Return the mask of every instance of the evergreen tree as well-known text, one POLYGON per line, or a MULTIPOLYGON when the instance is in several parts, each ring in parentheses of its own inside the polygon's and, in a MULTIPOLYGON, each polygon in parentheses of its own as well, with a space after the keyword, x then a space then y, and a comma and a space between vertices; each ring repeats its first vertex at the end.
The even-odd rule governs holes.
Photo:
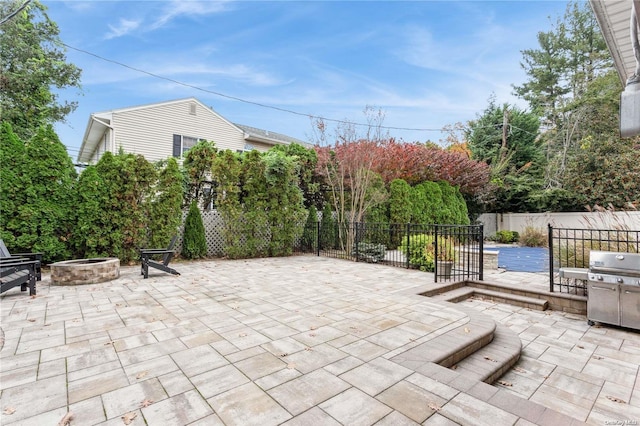
MULTIPOLYGON (((65 50, 60 40, 58 27, 46 14, 46 8, 39 1, 34 0, 21 12, 2 24, 0 31, 0 99, 0 111, 2 111, 2 121, 11 123, 16 134, 25 141, 34 135, 39 126, 50 124, 64 120, 67 115, 76 109, 78 101, 63 101, 59 99, 61 89, 70 88, 80 89, 80 80, 81 70, 74 65, 67 62, 65 50)), ((0 3, 0 16, 4 17, 16 10, 25 2, 21 0, 10 0, 0 3)))
POLYGON ((18 213, 20 206, 27 204, 27 189, 32 185, 25 172, 28 165, 26 159, 24 142, 14 133, 10 122, 2 122, 0 129, 0 236, 9 249, 16 248, 14 231, 18 231, 22 226, 18 213))
POLYGON ((151 197, 151 202, 148 225, 150 233, 150 240, 148 246, 153 247, 166 247, 172 238, 176 234, 181 223, 181 209, 183 197, 182 175, 175 158, 170 158, 164 168, 160 171, 157 185, 150 195, 151 197))
POLYGON ((223 235, 225 242, 225 254, 231 258, 235 258, 242 257, 242 235, 239 226, 242 215, 242 207, 240 203, 240 188, 241 164, 236 154, 228 149, 219 153, 214 160, 212 167, 212 177, 217 183, 217 190, 216 205, 224 224, 223 235))
MULTIPOLYGON (((564 16, 558 19, 552 30, 538 33, 540 48, 523 51, 523 67, 529 78, 522 86, 514 86, 516 94, 529 102, 533 111, 542 117, 542 123, 547 130, 541 136, 542 144, 545 148, 546 166, 542 188, 531 193, 529 198, 537 203, 538 210, 545 210, 551 207, 566 210, 582 210, 582 187, 573 186, 575 166, 581 166, 576 162, 585 138, 599 138, 604 123, 617 128, 617 113, 612 113, 608 108, 600 109, 607 90, 602 82, 607 80, 612 68, 612 60, 594 14, 587 2, 572 1, 568 5, 564 16)), ((619 82, 615 82, 615 94, 608 98, 608 103, 616 103, 619 96, 619 82)), ((521 178, 516 184, 523 188, 528 184, 521 178)), ((621 198, 617 195, 610 194, 615 198, 621 198)))
POLYGON ((7 210, 13 209, 15 215, 3 225, 3 236, 9 233, 8 246, 12 251, 27 252, 42 252, 45 263, 69 258, 71 254, 69 239, 75 218, 73 194, 76 176, 75 168, 63 145, 50 125, 39 128, 35 135, 26 143, 23 151, 17 147, 17 139, 11 133, 8 127, 3 127, 3 147, 2 158, 8 163, 3 163, 3 169, 10 163, 14 174, 8 182, 2 182, 3 199, 6 185, 8 197, 6 204, 7 210), (12 152, 4 151, 11 146, 18 149, 12 152), (26 186, 20 188, 12 187, 16 183, 26 186))
POLYGON ((121 151, 116 156, 107 151, 96 165, 96 169, 104 184, 105 196, 105 202, 103 206, 104 221, 110 229, 106 242, 110 256, 118 257, 122 262, 128 262, 139 258, 139 248, 148 245, 147 225, 149 218, 149 195, 157 179, 157 173, 153 165, 140 155, 128 154, 121 151))
POLYGON ((271 236, 268 211, 269 205, 269 197, 267 183, 265 175, 266 170, 266 165, 260 153, 256 150, 252 150, 244 155, 242 163, 242 168, 243 218, 240 224, 242 227, 240 231, 245 238, 245 242, 243 246, 244 254, 242 257, 259 257, 268 254, 268 243, 271 236))
POLYGON ((111 218, 109 212, 104 210, 109 201, 109 195, 107 191, 107 186, 99 174, 96 167, 92 165, 83 170, 78 181, 76 195, 77 222, 73 229, 73 235, 72 239, 76 257, 81 258, 106 257, 111 256, 110 237, 113 231, 111 218))
POLYGON ((267 215, 270 227, 271 235, 269 247, 269 256, 291 255, 295 242, 302 234, 306 212, 304 208, 304 200, 302 192, 298 186, 297 167, 296 159, 278 151, 267 151, 263 157, 265 164, 265 177, 267 185, 267 192, 268 202, 267 215))
POLYGON ((402 179, 395 179, 390 184, 390 197, 389 201, 390 219, 390 223, 401 224, 410 223, 412 213, 411 194, 412 190, 409 184, 402 179))
POLYGON ((182 247, 182 256, 188 259, 193 259, 206 257, 207 251, 207 246, 204 226, 201 214, 196 201, 193 200, 190 206, 185 222, 182 247))

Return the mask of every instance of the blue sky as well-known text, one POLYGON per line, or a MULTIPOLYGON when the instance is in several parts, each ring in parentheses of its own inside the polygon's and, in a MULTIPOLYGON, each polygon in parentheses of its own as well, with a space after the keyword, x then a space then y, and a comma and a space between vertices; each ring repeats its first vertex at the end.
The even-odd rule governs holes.
MULTIPOLYGON (((563 15, 567 1, 256 1, 44 1, 50 18, 59 24, 62 42, 93 55, 69 48, 67 58, 82 69, 83 95, 67 90, 61 97, 79 100, 79 106, 66 123, 55 127, 74 160, 77 155, 90 113, 194 96, 230 121, 287 134, 306 141, 313 135, 310 118, 223 97, 212 92, 305 114, 364 122, 363 109, 369 105, 385 110, 385 126, 418 129, 440 129, 446 125, 471 120, 486 107, 489 97, 494 93, 498 101, 526 106, 512 95, 512 84, 520 84, 527 79, 520 65, 522 49, 538 48, 536 33, 551 30, 551 23, 563 15), (192 86, 197 89, 152 76, 99 58, 94 55, 192 86)), ((440 131, 389 130, 390 135, 406 141, 437 141, 445 137, 440 131)))

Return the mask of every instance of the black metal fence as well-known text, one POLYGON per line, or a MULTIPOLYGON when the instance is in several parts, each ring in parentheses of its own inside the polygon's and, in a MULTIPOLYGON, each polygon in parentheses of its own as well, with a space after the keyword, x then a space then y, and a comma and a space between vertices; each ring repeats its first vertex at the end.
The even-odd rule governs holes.
POLYGON ((558 291, 581 295, 587 295, 586 273, 589 267, 589 254, 591 250, 640 253, 640 231, 635 230, 615 229, 602 230, 590 229, 554 228, 550 224, 548 228, 550 292, 558 291))
POLYGON ((408 224, 366 223, 337 223, 327 230, 319 223, 305 227, 298 249, 301 252, 312 252, 320 256, 352 260, 362 262, 379 263, 396 267, 420 269, 429 272, 434 272, 434 281, 447 280, 483 279, 483 225, 430 225, 408 224))

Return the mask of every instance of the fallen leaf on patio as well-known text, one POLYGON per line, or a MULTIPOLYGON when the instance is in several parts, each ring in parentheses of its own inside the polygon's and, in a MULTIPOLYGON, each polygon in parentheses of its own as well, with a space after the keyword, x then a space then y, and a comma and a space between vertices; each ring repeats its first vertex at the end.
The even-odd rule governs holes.
POLYGON ((245 333, 241 333, 237 336, 240 337, 245 337, 249 334, 245 333))
POLYGON ((312 351, 314 350, 310 347, 305 347, 305 349, 303 350, 308 351, 312 351))
POLYGON ((35 319, 28 319, 29 322, 34 322, 37 320, 35 319))
POLYGON ((3 412, 7 415, 11 415, 15 413, 16 409, 12 407, 6 407, 3 412))
POLYGON ((142 408, 148 407, 149 405, 153 404, 154 401, 149 399, 144 399, 140 404, 142 408))
POLYGON ((416 338, 410 338, 408 339, 412 342, 414 342, 418 339, 416 338))
POLYGON ((287 368, 290 369, 295 369, 295 364, 291 363, 289 364, 287 364, 287 368))
POLYGON ((106 346, 111 345, 115 343, 112 341, 110 341, 103 344, 106 346))
POLYGON ((278 356, 283 357, 289 356, 288 355, 288 353, 282 353, 278 356))
POLYGON ((514 370, 518 372, 525 373, 526 371, 525 369, 518 367, 514 367, 514 370))
POLYGON ((545 375, 547 376, 543 376, 543 377, 545 380, 549 378, 551 376, 545 375))
POLYGON ((498 383, 504 386, 511 387, 513 386, 513 384, 509 382, 501 380, 499 380, 498 383))
POLYGON ((583 349, 584 349, 584 346, 580 345, 577 345, 578 348, 583 349))
POLYGON ((487 356, 484 356, 484 359, 492 362, 498 362, 498 361, 487 356))
POLYGON ((121 417, 125 425, 130 425, 137 416, 137 413, 133 412, 130 412, 121 417))
POLYGON ((144 377, 148 374, 148 371, 143 371, 141 372, 136 375, 136 379, 140 379, 144 377))
POLYGON ((60 421, 57 426, 69 426, 71 422, 72 419, 73 421, 73 413, 69 412, 60 420, 60 421))
POLYGON ((597 360, 601 360, 605 358, 597 355, 594 355, 591 357, 597 360))
POLYGON ((316 330, 317 328, 317 326, 312 326, 311 325, 310 330, 316 330))
POLYGON ((443 408, 438 405, 438 404, 431 402, 428 404, 428 408, 430 408, 432 410, 437 412, 443 408))
POLYGON ((470 329, 467 327, 465 327, 464 330, 464 332, 468 334, 469 332, 470 334, 470 329))
POLYGON ((606 398, 612 401, 617 403, 626 404, 626 401, 623 400, 616 397, 611 396, 607 395, 606 398))

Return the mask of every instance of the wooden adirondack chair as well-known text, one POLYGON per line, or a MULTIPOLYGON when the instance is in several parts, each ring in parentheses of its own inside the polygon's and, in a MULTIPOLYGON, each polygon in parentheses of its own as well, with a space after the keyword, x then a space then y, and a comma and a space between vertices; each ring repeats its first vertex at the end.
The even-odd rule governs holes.
POLYGON ((29 287, 29 295, 36 295, 36 266, 40 264, 40 261, 35 261, 20 259, 3 258, 5 259, 0 259, 0 294, 14 287, 20 286, 22 291, 26 291, 29 287))
POLYGON ((141 273, 144 277, 144 279, 148 278, 148 274, 149 266, 174 275, 180 275, 180 273, 174 269, 168 266, 176 251, 173 248, 178 236, 174 236, 166 249, 140 249, 141 261, 141 273), (162 261, 153 260, 152 257, 159 257, 162 256, 162 261))
POLYGON ((37 262, 35 265, 36 280, 40 282, 42 277, 41 272, 43 253, 15 253, 11 254, 4 243, 2 239, 0 239, 0 260, 15 260, 13 261, 21 260, 25 260, 37 262))

